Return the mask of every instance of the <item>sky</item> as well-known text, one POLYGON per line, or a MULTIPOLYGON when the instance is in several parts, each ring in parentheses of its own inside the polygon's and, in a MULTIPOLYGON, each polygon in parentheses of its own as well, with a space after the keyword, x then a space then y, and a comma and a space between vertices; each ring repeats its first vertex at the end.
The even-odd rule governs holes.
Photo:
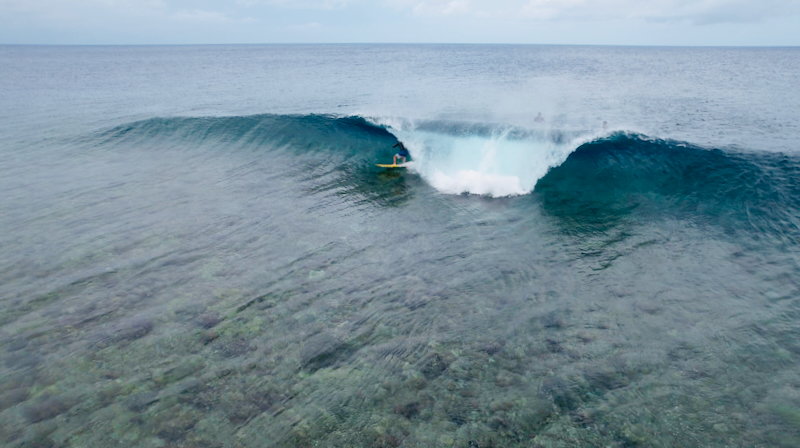
POLYGON ((800 46, 800 0, 195 0, 0 0, 0 44, 234 44, 257 43, 467 43, 706 46, 800 46))

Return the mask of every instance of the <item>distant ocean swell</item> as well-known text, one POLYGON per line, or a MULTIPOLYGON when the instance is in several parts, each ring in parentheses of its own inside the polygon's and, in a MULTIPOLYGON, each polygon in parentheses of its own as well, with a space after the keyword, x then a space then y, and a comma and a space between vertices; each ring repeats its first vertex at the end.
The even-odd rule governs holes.
POLYGON ((138 148, 187 147, 207 147, 217 151, 279 152, 345 167, 362 175, 382 172, 375 164, 391 162, 398 139, 408 147, 415 164, 414 171, 433 187, 443 193, 469 193, 499 197, 524 195, 535 191, 547 207, 556 207, 560 212, 581 215, 595 209, 603 212, 629 206, 653 206, 715 219, 734 219, 791 239, 795 244, 800 224, 800 158, 790 155, 759 152, 739 152, 702 148, 683 142, 649 138, 641 134, 620 132, 602 135, 588 133, 522 129, 509 126, 435 121, 412 123, 396 120, 320 115, 258 115, 241 117, 187 118, 154 118, 117 127, 91 136, 88 143, 102 147, 134 145, 138 148))

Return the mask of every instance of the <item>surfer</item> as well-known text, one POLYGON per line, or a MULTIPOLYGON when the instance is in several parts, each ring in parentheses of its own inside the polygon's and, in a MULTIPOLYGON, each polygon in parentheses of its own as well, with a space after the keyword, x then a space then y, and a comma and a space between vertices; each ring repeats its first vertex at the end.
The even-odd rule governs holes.
POLYGON ((538 123, 542 123, 546 121, 545 120, 540 111, 537 116, 534 118, 534 122, 538 123))
POLYGON ((395 165, 397 164, 397 160, 398 158, 402 158, 402 163, 405 164, 407 159, 410 155, 408 151, 401 142, 398 141, 398 143, 392 147, 394 148, 399 146, 399 150, 397 154, 395 154, 393 160, 393 164, 395 165))

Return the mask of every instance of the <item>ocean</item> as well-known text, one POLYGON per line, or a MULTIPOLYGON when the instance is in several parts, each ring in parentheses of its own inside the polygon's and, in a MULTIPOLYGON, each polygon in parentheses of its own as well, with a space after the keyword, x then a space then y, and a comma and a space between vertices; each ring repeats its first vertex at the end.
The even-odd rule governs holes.
POLYGON ((243 45, 239 46, 0 46, 0 445, 10 447, 740 447, 800 447, 800 49, 473 45, 243 45), (391 162, 399 141, 410 150, 412 167, 386 170, 375 165, 391 162))

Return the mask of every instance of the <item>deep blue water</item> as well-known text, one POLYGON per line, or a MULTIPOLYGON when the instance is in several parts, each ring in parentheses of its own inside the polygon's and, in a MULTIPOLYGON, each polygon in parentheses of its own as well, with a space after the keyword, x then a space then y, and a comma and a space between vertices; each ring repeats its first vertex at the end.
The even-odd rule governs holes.
POLYGON ((793 48, 689 48, 383 45, 114 47, 0 47, 0 425, 0 446, 117 446, 246 447, 279 446, 459 447, 800 446, 800 214, 800 50, 793 48), (387 171, 374 165, 390 162, 400 140, 410 149, 413 168, 387 171))

